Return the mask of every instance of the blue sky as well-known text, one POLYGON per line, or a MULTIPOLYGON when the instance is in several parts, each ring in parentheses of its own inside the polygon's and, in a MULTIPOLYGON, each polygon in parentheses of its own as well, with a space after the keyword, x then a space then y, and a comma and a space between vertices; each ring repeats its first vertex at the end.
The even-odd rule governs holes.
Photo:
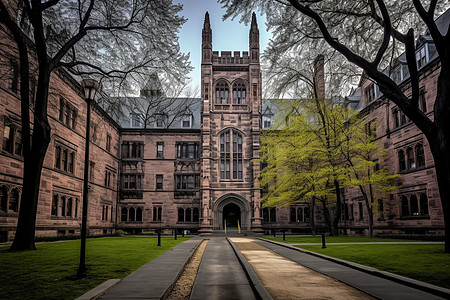
MULTIPOLYGON (((239 19, 222 21, 222 17, 225 11, 215 0, 175 0, 174 3, 181 3, 183 6, 183 10, 180 14, 189 20, 183 26, 180 32, 179 41, 182 53, 190 53, 191 64, 195 68, 189 75, 192 79, 191 87, 198 87, 200 82, 201 50, 201 35, 203 26, 205 11, 209 12, 212 31, 213 35, 212 39, 214 51, 248 51, 249 27, 242 23, 239 23, 239 19)), ((257 20, 260 33, 260 51, 263 52, 271 36, 271 33, 266 32, 265 17, 261 16, 257 12, 257 20)))

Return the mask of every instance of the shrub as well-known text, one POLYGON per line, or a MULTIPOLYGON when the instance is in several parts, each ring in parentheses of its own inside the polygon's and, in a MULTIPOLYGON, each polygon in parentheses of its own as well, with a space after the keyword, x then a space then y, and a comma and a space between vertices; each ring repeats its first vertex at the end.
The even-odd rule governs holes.
POLYGON ((127 232, 124 231, 119 229, 120 230, 116 230, 115 233, 115 235, 121 237, 127 235, 127 232))

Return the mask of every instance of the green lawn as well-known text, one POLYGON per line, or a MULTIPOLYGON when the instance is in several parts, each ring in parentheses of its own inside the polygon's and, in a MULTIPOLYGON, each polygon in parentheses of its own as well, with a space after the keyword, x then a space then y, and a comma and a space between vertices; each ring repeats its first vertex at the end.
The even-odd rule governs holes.
POLYGON ((444 253, 444 245, 378 245, 329 245, 324 249, 319 246, 295 246, 308 250, 375 268, 379 270, 386 271, 447 288, 450 288, 450 253, 444 253))
POLYGON ((162 238, 161 246, 157 247, 157 238, 151 237, 112 237, 104 238, 87 239, 86 250, 86 265, 88 269, 88 277, 79 281, 75 278, 79 261, 80 240, 37 244, 37 250, 14 253, 8 252, 8 247, 0 247, 0 299, 74 299, 108 279, 125 277, 146 263, 189 238, 179 238, 175 241, 173 237, 162 238))
MULTIPOLYGON (((377 238, 364 237, 346 236, 325 236, 326 243, 340 243, 363 242, 396 242, 409 241, 416 242, 419 240, 403 240, 399 239, 377 238)), ((286 240, 284 242, 289 243, 321 243, 322 241, 321 236, 286 236, 286 240)), ((274 236, 264 236, 265 239, 273 240, 274 241, 283 242, 283 240, 282 236, 272 237, 274 236)))

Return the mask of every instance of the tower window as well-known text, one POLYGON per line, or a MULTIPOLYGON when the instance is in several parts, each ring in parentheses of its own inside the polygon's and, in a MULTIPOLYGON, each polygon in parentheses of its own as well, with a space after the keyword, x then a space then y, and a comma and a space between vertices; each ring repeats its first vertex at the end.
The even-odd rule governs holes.
POLYGON ((229 89, 228 84, 224 82, 221 82, 216 85, 216 104, 229 104, 229 89))
POLYGON ((233 104, 246 104, 246 86, 242 83, 235 83, 233 86, 233 104))
POLYGON ((242 145, 242 135, 234 130, 230 130, 221 134, 220 139, 220 179, 230 179, 232 173, 232 179, 243 179, 243 168, 242 145), (231 143, 233 146, 231 150, 231 143))

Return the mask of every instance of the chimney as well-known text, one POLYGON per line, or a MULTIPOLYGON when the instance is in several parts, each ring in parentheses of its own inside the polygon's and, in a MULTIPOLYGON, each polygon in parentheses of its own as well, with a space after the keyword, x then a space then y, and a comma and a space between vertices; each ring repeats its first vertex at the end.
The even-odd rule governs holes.
POLYGON ((318 55, 314 61, 314 92, 317 99, 322 100, 325 98, 325 88, 324 67, 324 56, 322 55, 318 55))

